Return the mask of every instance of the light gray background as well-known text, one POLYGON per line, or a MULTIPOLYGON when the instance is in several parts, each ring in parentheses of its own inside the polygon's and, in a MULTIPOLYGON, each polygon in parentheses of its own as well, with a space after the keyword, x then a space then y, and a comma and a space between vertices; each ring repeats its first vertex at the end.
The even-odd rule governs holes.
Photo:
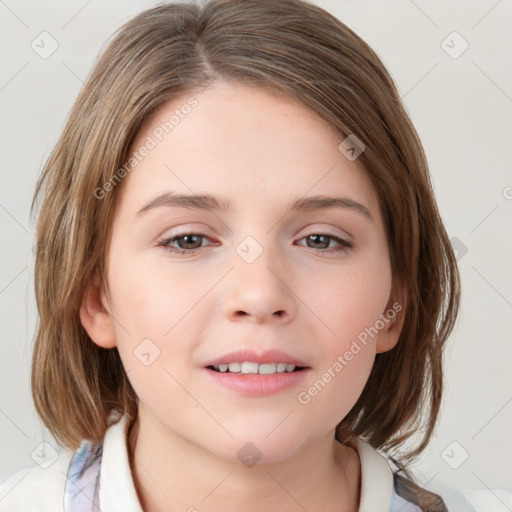
MULTIPOLYGON (((460 490, 512 488, 512 335, 512 275, 510 268, 512 249, 512 2, 504 0, 458 1, 395 0, 391 1, 319 0, 315 2, 342 20, 374 48, 392 74, 425 147, 442 216, 458 250, 463 286, 462 313, 446 354, 446 391, 437 434, 414 471, 428 489, 441 493, 451 510, 463 510, 460 490), (452 32, 456 30, 470 46, 459 57, 464 41, 452 32)), ((62 129, 67 115, 97 55, 113 31, 138 12, 156 3, 138 0, 45 2, 10 0, 0 2, 0 37, 2 65, 0 69, 1 153, 0 223, 1 237, 0 296, 1 361, 0 378, 0 480, 34 463, 30 453, 43 441, 56 446, 36 416, 30 397, 29 378, 31 351, 37 316, 33 291, 32 248, 34 227, 29 218, 29 207, 37 177, 62 129), (44 60, 30 46, 45 30, 59 43, 56 51, 44 60)), ((504 504, 496 497, 495 511, 504 504)))

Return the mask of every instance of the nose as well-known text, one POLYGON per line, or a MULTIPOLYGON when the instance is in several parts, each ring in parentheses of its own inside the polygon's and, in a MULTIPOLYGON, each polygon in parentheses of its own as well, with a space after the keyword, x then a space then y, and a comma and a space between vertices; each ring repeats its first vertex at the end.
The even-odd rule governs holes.
POLYGON ((268 251, 264 251, 262 255, 255 261, 251 263, 247 263, 241 260, 235 263, 235 268, 229 274, 229 280, 224 298, 223 311, 225 316, 230 320, 236 322, 251 322, 260 324, 269 323, 289 323, 296 313, 297 301, 293 292, 293 285, 290 271, 275 263, 275 259, 270 258, 268 251))

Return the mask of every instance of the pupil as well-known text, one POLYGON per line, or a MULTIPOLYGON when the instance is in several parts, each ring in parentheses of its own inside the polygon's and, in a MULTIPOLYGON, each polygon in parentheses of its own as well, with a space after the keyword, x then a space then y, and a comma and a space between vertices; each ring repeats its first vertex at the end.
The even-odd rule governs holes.
POLYGON ((197 244, 198 235, 185 235, 181 237, 181 240, 183 240, 185 245, 194 245, 195 242, 197 244), (193 239, 197 239, 196 240, 194 243, 193 239), (192 239, 192 241, 189 240, 192 239))
MULTIPOLYGON (((315 243, 319 243, 325 246, 325 239, 329 238, 324 235, 309 235, 311 236, 307 237, 315 243), (324 240, 324 242, 323 243, 318 241, 319 238, 323 238, 324 240)), ((328 241, 327 244, 328 246, 328 241)))

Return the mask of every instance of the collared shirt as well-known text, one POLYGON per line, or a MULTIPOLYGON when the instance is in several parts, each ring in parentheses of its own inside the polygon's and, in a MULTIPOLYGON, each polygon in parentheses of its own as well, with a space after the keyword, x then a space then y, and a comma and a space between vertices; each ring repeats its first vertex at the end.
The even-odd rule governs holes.
MULTIPOLYGON (((49 467, 34 466, 16 473, 0 486, 0 512, 143 512, 135 488, 128 459, 127 440, 128 423, 124 415, 117 423, 109 427, 102 443, 93 443, 85 439, 76 451, 64 449, 49 467)), ((355 444, 361 466, 361 483, 359 512, 425 512, 414 502, 418 502, 403 490, 404 477, 399 477, 402 484, 398 485, 397 475, 393 473, 386 459, 368 443, 357 437, 355 444), (414 501, 406 501, 405 495, 414 501)))

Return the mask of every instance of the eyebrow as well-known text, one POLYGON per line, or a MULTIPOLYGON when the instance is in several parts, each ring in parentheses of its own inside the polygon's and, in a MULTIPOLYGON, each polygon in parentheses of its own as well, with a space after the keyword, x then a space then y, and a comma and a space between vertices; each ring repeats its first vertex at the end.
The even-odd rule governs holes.
MULTIPOLYGON (((137 213, 136 218, 141 216, 154 208, 163 206, 170 207, 179 207, 194 210, 216 211, 225 212, 229 211, 232 205, 231 201, 219 198, 208 194, 202 195, 176 195, 172 192, 165 192, 148 201, 137 213)), ((292 211, 306 211, 327 209, 336 207, 350 209, 363 215, 373 222, 373 218, 368 208, 362 204, 345 197, 335 197, 319 195, 314 195, 296 198, 288 205, 288 209, 292 211)))

